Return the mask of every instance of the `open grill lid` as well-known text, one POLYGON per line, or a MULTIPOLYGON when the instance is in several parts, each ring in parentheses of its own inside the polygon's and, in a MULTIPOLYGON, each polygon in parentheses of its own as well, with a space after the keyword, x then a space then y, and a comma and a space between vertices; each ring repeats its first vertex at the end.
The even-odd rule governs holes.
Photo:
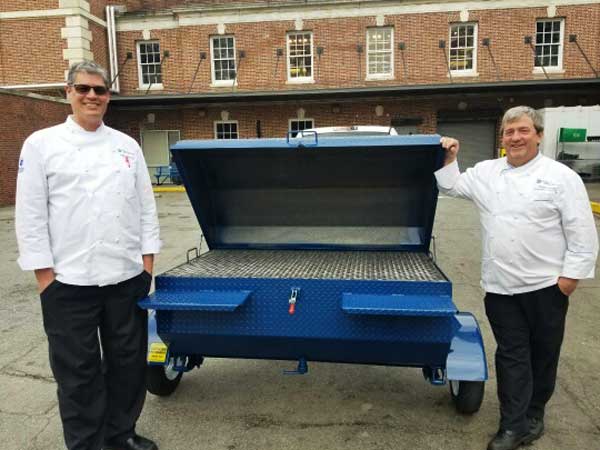
POLYGON ((170 149, 207 242, 210 248, 284 248, 363 249, 425 251, 429 248, 438 192, 433 172, 442 166, 443 154, 438 135, 323 138, 312 136, 300 139, 265 139, 180 141, 170 149))

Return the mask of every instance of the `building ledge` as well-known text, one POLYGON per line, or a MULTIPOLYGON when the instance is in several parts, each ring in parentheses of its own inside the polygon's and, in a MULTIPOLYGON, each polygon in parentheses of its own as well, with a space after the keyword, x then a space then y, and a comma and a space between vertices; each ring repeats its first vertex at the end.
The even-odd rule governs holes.
POLYGON ((292 101, 312 101, 341 99, 378 98, 393 97, 401 95, 423 96, 428 95, 441 95, 483 93, 515 93, 522 92, 529 93, 537 91, 556 93, 559 89, 568 91, 589 89, 593 92, 600 90, 600 78, 577 79, 521 80, 517 81, 478 83, 458 83, 362 87, 356 88, 310 89, 294 89, 271 91, 244 91, 195 93, 191 94, 179 93, 172 93, 124 96, 118 95, 111 96, 111 104, 117 108, 130 108, 137 109, 150 106, 157 109, 169 109, 183 107, 196 107, 202 105, 219 103, 292 101))

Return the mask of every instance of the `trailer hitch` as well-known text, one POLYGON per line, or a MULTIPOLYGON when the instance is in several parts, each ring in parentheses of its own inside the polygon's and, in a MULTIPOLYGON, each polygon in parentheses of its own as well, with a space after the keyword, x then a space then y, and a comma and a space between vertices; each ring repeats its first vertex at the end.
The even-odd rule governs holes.
POLYGON ((446 382, 446 372, 444 368, 438 367, 423 367, 422 369, 424 378, 432 384, 435 385, 444 385, 446 382))
POLYGON ((283 371, 284 375, 302 375, 307 373, 308 372, 308 368, 307 361, 304 357, 301 357, 298 362, 298 366, 297 366, 296 370, 285 370, 283 371))

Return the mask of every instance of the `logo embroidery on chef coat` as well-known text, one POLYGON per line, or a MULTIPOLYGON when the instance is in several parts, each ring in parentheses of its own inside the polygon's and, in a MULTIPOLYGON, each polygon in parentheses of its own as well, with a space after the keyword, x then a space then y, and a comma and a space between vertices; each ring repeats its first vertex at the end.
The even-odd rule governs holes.
POLYGON ((558 185, 552 182, 538 178, 537 180, 536 178, 536 185, 538 185, 534 188, 537 190, 549 190, 553 191, 557 189, 558 185))
POLYGON ((22 157, 19 161, 18 172, 21 173, 24 171, 24 160, 22 157))
POLYGON ((128 168, 131 168, 131 164, 134 159, 134 154, 130 151, 122 148, 118 148, 117 151, 123 158, 124 161, 128 168))

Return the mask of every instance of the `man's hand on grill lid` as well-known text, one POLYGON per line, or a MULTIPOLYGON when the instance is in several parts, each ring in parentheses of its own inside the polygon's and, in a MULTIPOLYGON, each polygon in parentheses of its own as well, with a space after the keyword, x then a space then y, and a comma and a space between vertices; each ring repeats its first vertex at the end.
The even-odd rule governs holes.
POLYGON ((440 140, 441 147, 445 149, 445 158, 444 165, 448 165, 456 160, 460 145, 459 141, 453 138, 449 137, 442 137, 440 140))

